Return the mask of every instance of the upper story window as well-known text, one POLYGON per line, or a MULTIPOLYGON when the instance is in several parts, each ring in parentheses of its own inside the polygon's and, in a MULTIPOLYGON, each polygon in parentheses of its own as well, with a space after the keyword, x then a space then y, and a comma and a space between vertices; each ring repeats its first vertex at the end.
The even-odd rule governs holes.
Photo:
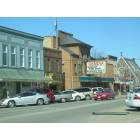
POLYGON ((2 45, 2 52, 3 58, 2 56, 3 60, 3 66, 7 66, 8 64, 8 46, 6 45, 2 45))
POLYGON ((40 69, 40 51, 36 51, 36 68, 39 69, 40 69))
POLYGON ((32 68, 32 62, 33 56, 32 58, 33 54, 32 56, 32 51, 33 50, 29 49, 28 54, 28 64, 29 68, 32 68))
POLYGON ((25 65, 25 52, 24 48, 21 48, 20 51, 20 67, 24 67, 25 65))
POLYGON ((11 48, 11 66, 15 67, 16 65, 16 49, 13 45, 11 48))
POLYGON ((60 66, 61 68, 59 60, 56 60, 57 66, 57 72, 60 72, 60 66))

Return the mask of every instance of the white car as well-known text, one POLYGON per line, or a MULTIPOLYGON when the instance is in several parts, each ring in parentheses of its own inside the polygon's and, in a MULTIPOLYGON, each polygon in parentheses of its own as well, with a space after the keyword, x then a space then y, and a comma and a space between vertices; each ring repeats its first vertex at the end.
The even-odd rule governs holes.
POLYGON ((66 91, 62 91, 66 94, 71 94, 72 95, 72 99, 71 100, 79 101, 85 99, 85 95, 82 93, 72 90, 64 90, 66 91))
POLYGON ((131 91, 127 93, 127 99, 125 101, 127 107, 134 108, 140 108, 140 87, 138 88, 137 88, 133 90, 131 90, 131 91))
POLYGON ((24 92, 17 95, 13 97, 4 99, 0 101, 0 105, 6 107, 14 107, 20 105, 24 105, 35 104, 39 105, 48 104, 49 102, 49 100, 46 95, 35 92, 29 91, 25 92, 24 92))

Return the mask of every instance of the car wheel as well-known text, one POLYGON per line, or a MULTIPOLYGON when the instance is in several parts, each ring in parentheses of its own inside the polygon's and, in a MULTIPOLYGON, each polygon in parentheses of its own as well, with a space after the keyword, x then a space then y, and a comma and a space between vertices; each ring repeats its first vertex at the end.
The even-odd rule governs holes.
POLYGON ((15 107, 16 106, 15 101, 9 101, 8 103, 8 107, 11 108, 15 107))
POLYGON ((86 100, 90 100, 91 99, 90 95, 86 95, 86 100))
POLYGON ((38 99, 37 101, 37 105, 43 105, 44 104, 44 100, 42 99, 38 99))
POLYGON ((66 101, 65 97, 64 99, 63 97, 61 100, 62 103, 65 103, 66 101))
POLYGON ((80 96, 76 96, 75 99, 76 101, 80 101, 81 99, 81 97, 80 96))

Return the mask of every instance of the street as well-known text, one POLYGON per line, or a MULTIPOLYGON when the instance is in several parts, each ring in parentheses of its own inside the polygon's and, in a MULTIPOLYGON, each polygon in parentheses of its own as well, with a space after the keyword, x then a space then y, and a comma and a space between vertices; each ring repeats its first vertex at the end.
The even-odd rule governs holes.
POLYGON ((119 98, 114 99, 116 100, 96 101, 91 101, 93 100, 86 101, 74 102, 60 103, 56 103, 47 105, 39 106, 27 106, 11 108, 0 108, 0 123, 131 123, 140 122, 140 111, 135 109, 130 109, 125 106, 125 97, 121 97, 119 98))

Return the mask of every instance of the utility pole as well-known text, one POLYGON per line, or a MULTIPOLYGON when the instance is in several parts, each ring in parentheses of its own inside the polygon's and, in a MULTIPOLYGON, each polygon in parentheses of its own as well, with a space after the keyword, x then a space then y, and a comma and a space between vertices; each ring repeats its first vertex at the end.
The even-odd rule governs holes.
POLYGON ((58 29, 57 16, 55 19, 55 30, 56 42, 56 49, 58 49, 59 51, 58 38, 58 29))

